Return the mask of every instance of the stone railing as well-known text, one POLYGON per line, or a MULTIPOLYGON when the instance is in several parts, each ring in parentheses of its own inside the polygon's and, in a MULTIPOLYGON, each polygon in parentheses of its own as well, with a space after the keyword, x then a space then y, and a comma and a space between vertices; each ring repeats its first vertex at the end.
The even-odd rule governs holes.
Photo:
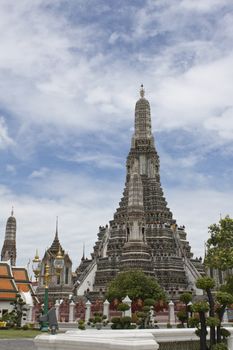
MULTIPOLYGON (((72 350, 70 349, 81 350, 85 349, 92 350, 104 350, 102 349, 111 350, 140 350, 173 349, 171 350, 190 349, 199 349, 198 338, 195 333, 195 329, 191 328, 185 329, 177 329, 156 329, 134 330, 103 330, 69 331, 64 334, 50 335, 41 335, 36 337, 34 341, 37 350, 47 350, 51 349, 56 350, 72 350), (188 342, 189 347, 186 346, 188 342)), ((228 349, 233 350, 233 328, 226 328, 230 331, 231 335, 228 339, 228 349)))

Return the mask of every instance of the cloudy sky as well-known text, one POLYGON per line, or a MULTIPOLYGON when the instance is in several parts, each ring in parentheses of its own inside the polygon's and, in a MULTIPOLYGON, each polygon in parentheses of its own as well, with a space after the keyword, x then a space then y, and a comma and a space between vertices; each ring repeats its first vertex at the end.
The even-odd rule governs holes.
POLYGON ((198 256, 203 255, 203 244, 208 236, 208 226, 227 214, 233 215, 233 3, 229 0, 58 0, 0 0, 0 242, 1 246, 4 238, 6 221, 13 205, 17 222, 17 242, 18 264, 25 265, 33 256, 37 247, 41 256, 54 238, 56 216, 59 216, 59 235, 63 248, 68 251, 76 268, 82 253, 82 244, 86 244, 87 256, 91 251, 100 225, 105 225, 111 219, 121 197, 125 180, 125 160, 129 150, 134 121, 134 106, 139 94, 139 87, 142 82, 151 105, 153 130, 161 162, 161 181, 168 204, 179 224, 185 225, 194 254, 198 256))

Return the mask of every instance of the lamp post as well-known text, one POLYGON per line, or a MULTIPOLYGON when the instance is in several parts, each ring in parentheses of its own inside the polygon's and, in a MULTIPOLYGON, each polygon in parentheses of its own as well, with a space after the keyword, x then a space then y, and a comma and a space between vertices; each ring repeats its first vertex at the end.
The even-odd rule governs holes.
POLYGON ((36 252, 35 256, 33 260, 32 268, 36 279, 36 283, 40 274, 41 268, 41 261, 38 254, 38 250, 36 250, 36 252))
MULTIPOLYGON (((44 303, 43 316, 47 315, 48 311, 48 294, 49 284, 50 278, 54 275, 49 272, 50 267, 48 263, 45 263, 44 271, 44 275, 41 274, 42 270, 41 260, 39 258, 38 252, 36 252, 36 254, 33 260, 33 270, 36 280, 36 282, 39 276, 44 277, 44 289, 45 287, 44 296, 44 303)), ((59 246, 59 250, 55 258, 53 263, 56 273, 57 276, 59 276, 63 268, 64 264, 64 257, 62 254, 61 249, 59 246)), ((47 321, 43 321, 41 331, 48 331, 48 325, 47 321)))

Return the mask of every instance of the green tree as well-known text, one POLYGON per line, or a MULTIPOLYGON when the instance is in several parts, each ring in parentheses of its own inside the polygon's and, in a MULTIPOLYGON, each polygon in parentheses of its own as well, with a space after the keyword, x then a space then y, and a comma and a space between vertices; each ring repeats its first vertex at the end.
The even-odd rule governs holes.
POLYGON ((225 345, 221 345, 230 334, 227 330, 221 327, 221 324, 226 307, 227 306, 233 303, 233 295, 225 292, 217 292, 216 296, 214 299, 211 290, 214 286, 214 281, 209 277, 202 277, 197 280, 196 284, 197 288, 203 289, 206 293, 208 297, 208 303, 204 300, 193 304, 192 308, 194 312, 199 314, 199 318, 191 318, 189 322, 190 326, 195 326, 197 329, 196 333, 200 338, 200 350, 207 350, 206 339, 206 335, 207 333, 206 326, 210 326, 210 350, 219 349, 225 345), (206 312, 209 310, 210 317, 206 317, 206 312), (217 347, 216 342, 219 346, 217 347))
MULTIPOLYGON (((218 326, 217 327, 217 342, 219 343, 221 342, 221 338, 222 334, 224 337, 224 332, 227 330, 222 331, 221 324, 223 317, 225 311, 227 306, 232 304, 233 302, 233 297, 231 294, 224 292, 218 292, 216 296, 217 305, 216 312, 220 321, 218 326)), ((229 336, 231 334, 229 334, 225 336, 229 336)))
POLYGON ((128 304, 124 303, 120 303, 117 308, 117 310, 123 312, 124 314, 125 317, 125 312, 130 309, 130 306, 128 304))
MULTIPOLYGON (((209 309, 210 307, 209 314, 212 319, 213 318, 215 317, 215 304, 211 289, 214 288, 215 284, 215 281, 211 278, 206 276, 204 277, 199 277, 201 278, 197 279, 196 284, 197 288, 201 289, 205 291, 207 295, 209 303, 209 309)), ((216 325, 212 324, 210 326, 210 348, 216 342, 215 339, 215 326, 216 325)))
POLYGON ((206 337, 207 333, 206 326, 206 319, 205 315, 208 310, 209 310, 209 306, 207 302, 205 301, 201 301, 193 304, 192 307, 193 312, 198 313, 199 315, 200 328, 198 322, 197 328, 198 328, 196 333, 200 338, 200 350, 207 350, 206 337))
POLYGON ((224 284, 220 287, 220 291, 225 292, 226 292, 233 295, 233 276, 229 276, 226 280, 225 283, 226 284, 224 284))
POLYGON ((14 323, 15 323, 17 327, 21 327, 21 323, 24 310, 26 312, 25 304, 26 304, 23 300, 20 294, 21 293, 17 293, 15 301, 12 303, 13 307, 13 309, 11 313, 10 313, 13 317, 14 323))
POLYGON ((121 299, 128 295, 132 301, 133 300, 140 298, 143 300, 150 298, 156 301, 162 300, 166 299, 164 291, 153 277, 146 275, 143 271, 139 270, 130 270, 132 271, 123 272, 119 273, 110 283, 107 289, 106 295, 109 300, 113 300, 115 298, 121 299))
POLYGON ((183 322, 182 322, 181 318, 180 320, 182 323, 183 324, 186 320, 187 324, 187 327, 189 327, 189 322, 188 324, 189 317, 189 313, 190 309, 189 304, 192 300, 192 294, 188 292, 184 292, 180 297, 180 301, 184 303, 185 305, 185 318, 183 318, 183 322))
POLYGON ((222 271, 227 270, 233 268, 233 244, 232 246, 233 238, 233 220, 228 216, 224 218, 220 220, 218 224, 214 224, 209 226, 210 237, 207 242, 207 254, 205 260, 205 264, 210 267, 222 270, 222 271))

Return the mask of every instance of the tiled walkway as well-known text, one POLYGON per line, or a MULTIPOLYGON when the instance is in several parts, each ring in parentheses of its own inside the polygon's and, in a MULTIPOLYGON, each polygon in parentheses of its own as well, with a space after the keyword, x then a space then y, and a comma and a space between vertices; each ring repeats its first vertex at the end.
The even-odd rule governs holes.
POLYGON ((14 339, 16 340, 11 339, 3 340, 1 338, 0 343, 0 350, 36 350, 36 348, 32 339, 14 339))

